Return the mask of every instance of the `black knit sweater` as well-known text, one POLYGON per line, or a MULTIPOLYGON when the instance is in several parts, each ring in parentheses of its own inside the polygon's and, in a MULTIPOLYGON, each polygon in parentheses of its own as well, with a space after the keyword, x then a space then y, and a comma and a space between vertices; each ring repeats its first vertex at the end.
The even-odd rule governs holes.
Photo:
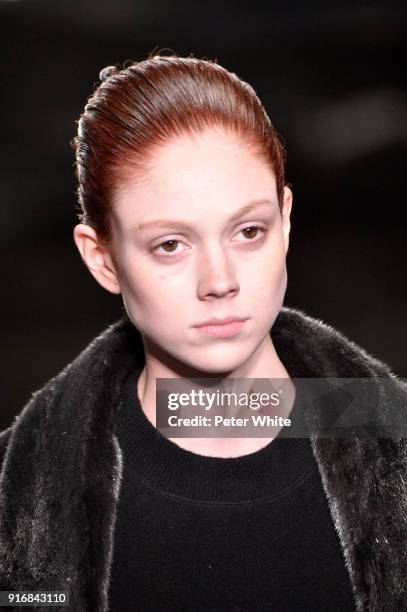
MULTIPOLYGON (((309 441, 304 438, 284 438, 284 432, 262 449, 242 457, 230 458, 206 457, 183 449, 159 433, 144 415, 137 397, 138 370, 129 377, 123 389, 123 402, 115 427, 123 454, 124 472, 114 537, 114 553, 109 595, 111 612, 183 612, 242 612, 265 611, 354 612, 355 606, 348 576, 309 441)), ((293 421, 301 406, 298 393, 290 416, 293 421)))

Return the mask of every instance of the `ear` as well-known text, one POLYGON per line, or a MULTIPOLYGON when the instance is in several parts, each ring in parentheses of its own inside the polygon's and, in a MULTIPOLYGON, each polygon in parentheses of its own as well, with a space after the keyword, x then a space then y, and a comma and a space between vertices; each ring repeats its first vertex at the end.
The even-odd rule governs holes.
POLYGON ((121 294, 121 289, 117 273, 111 256, 107 248, 99 239, 95 230, 86 224, 79 224, 74 227, 73 235, 74 241, 86 266, 100 285, 108 291, 114 294, 121 294))
POLYGON ((281 212, 283 233, 285 246, 285 251, 287 255, 289 244, 289 238, 291 226, 290 220, 291 208, 292 210, 293 195, 291 189, 287 186, 285 186, 284 189, 283 204, 281 212))

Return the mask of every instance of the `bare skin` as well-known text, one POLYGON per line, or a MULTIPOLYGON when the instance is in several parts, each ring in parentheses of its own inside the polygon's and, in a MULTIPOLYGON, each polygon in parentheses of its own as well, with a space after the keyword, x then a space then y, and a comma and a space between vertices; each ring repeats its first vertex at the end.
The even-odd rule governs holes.
MULTIPOLYGON (((289 414, 295 395, 295 388, 273 345, 269 332, 282 306, 287 284, 286 258, 289 242, 292 195, 289 188, 285 188, 283 202, 279 205, 274 174, 268 165, 235 136, 210 129, 200 135, 180 137, 155 151, 152 166, 142 181, 137 177, 118 186, 111 217, 113 239, 108 248, 102 244, 93 228, 79 223, 74 230, 74 240, 89 271, 106 290, 121 295, 129 317, 142 335, 145 353, 145 366, 139 378, 137 391, 143 411, 154 426, 156 378, 272 378, 287 379, 287 402, 284 413, 289 414), (244 325, 237 335, 225 338, 216 338, 205 335, 195 327, 211 318, 228 316, 245 317, 244 325), (159 226, 147 227, 154 220, 167 221, 159 226), (249 205, 249 209, 236 216, 240 210, 249 205)), ((171 438, 173 442, 186 449, 206 456, 235 457, 253 452, 265 446, 273 438, 171 438)))
MULTIPOLYGON (((271 442, 278 434, 283 426, 276 426, 272 428, 273 437, 234 437, 226 438, 214 437, 210 438, 186 437, 168 438, 182 448, 202 455, 227 458, 243 456, 261 449, 271 442)), ((156 414, 155 387, 152 396, 148 398, 146 394, 146 369, 144 368, 139 378, 137 388, 138 396, 144 412, 146 416, 153 426, 156 426, 156 414)), ((285 400, 275 412, 283 418, 289 417, 295 398, 296 389, 290 378, 284 369, 279 376, 274 378, 285 379, 286 383, 283 387, 285 400)))

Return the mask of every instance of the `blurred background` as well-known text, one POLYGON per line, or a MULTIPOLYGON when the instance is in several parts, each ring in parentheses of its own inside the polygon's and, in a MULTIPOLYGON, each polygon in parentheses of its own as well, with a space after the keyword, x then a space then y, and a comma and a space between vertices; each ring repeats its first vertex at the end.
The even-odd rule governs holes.
POLYGON ((102 66, 144 59, 155 48, 169 48, 178 54, 215 59, 253 85, 284 141, 288 153, 287 178, 294 192, 291 239, 287 265, 289 280, 285 303, 336 327, 375 356, 387 362, 398 376, 407 377, 406 254, 406 210, 407 94, 405 84, 405 66, 407 11, 405 2, 364 1, 252 2, 194 2, 183 0, 72 0, 63 3, 52 0, 0 0, 1 90, 1 202, 0 245, 2 266, 0 335, 1 397, 0 430, 9 425, 33 392, 75 357, 95 335, 123 314, 122 300, 101 288, 86 269, 73 242, 72 231, 76 222, 73 156, 69 143, 75 134, 77 119, 98 78, 102 66))

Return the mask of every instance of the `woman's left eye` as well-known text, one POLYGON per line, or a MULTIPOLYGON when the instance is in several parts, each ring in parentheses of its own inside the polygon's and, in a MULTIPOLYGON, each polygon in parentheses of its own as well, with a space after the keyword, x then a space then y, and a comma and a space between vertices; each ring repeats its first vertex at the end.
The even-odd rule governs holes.
POLYGON ((257 236, 258 231, 262 232, 261 236, 262 236, 268 231, 264 228, 259 226, 249 226, 245 228, 244 228, 237 233, 243 233, 248 231, 249 235, 245 234, 246 238, 247 239, 242 241, 254 241, 257 236), (253 232, 255 232, 255 235, 253 235, 253 232))

